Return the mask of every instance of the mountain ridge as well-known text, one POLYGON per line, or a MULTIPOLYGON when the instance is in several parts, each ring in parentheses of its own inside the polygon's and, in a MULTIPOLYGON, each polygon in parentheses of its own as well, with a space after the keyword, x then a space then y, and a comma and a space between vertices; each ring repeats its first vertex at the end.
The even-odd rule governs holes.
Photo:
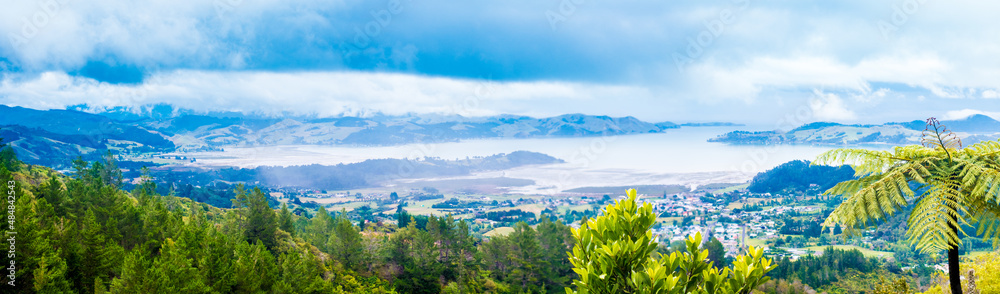
POLYGON ((457 115, 419 115, 389 116, 378 114, 368 117, 269 116, 231 112, 199 113, 166 105, 156 105, 145 107, 137 113, 125 108, 95 111, 84 106, 76 106, 63 110, 41 110, 0 105, 0 127, 7 138, 4 142, 10 144, 29 163, 68 168, 72 160, 79 157, 92 161, 108 150, 121 155, 131 155, 180 151, 198 151, 217 150, 230 146, 254 146, 302 144, 315 145, 381 146, 421 143, 452 142, 471 139, 500 138, 541 138, 607 136, 665 132, 682 126, 671 122, 646 122, 631 116, 619 117, 573 113, 544 118, 508 114, 484 117, 465 117, 457 115))
MULTIPOLYGON (((732 144, 757 145, 784 144, 804 144, 833 145, 837 146, 861 144, 892 144, 897 145, 918 144, 927 123, 921 119, 908 122, 890 122, 878 125, 870 124, 844 124, 832 122, 815 122, 804 124, 786 132, 777 130, 767 131, 734 131, 723 134, 708 140, 712 142, 718 142, 732 144)), ((940 122, 963 138, 963 143, 968 145, 987 140, 994 140, 1000 137, 1000 121, 981 114, 976 114, 962 119, 946 120, 940 122)))

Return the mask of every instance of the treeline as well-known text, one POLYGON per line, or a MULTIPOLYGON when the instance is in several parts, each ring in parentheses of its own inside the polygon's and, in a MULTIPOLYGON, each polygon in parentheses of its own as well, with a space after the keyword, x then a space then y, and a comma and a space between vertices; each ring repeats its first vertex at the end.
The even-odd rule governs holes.
POLYGON ((819 165, 810 165, 810 161, 800 160, 794 160, 782 164, 774 168, 756 175, 751 181, 747 189, 751 192, 756 193, 787 194, 802 194, 806 193, 814 195, 825 191, 840 182, 852 179, 854 175, 854 169, 846 165, 838 167, 819 165))
POLYGON ((482 213, 483 217, 489 220, 500 222, 508 222, 512 223, 517 222, 532 222, 535 217, 535 213, 523 211, 519 209, 512 209, 514 210, 497 211, 493 211, 482 213))
POLYGON ((559 293, 564 292, 564 287, 568 286, 575 275, 572 270, 572 266, 566 255, 567 248, 572 248, 575 243, 569 228, 560 222, 552 222, 547 218, 543 218, 535 230, 522 221, 515 226, 513 232, 507 235, 494 236, 480 246, 483 269, 494 279, 503 281, 510 287, 506 290, 512 293, 559 293))
POLYGON ((15 181, 16 204, 2 211, 14 215, 13 230, 5 225, 3 233, 16 237, 16 275, 2 281, 13 285, 6 293, 430 293, 506 293, 558 291, 573 277, 564 253, 573 245, 568 226, 544 218, 536 230, 521 224, 513 234, 482 241, 471 236, 467 222, 432 216, 407 217, 404 227, 362 220, 363 230, 344 212, 330 213, 321 208, 310 218, 294 215, 286 205, 275 211, 264 191, 237 186, 231 209, 222 209, 180 198, 160 195, 155 183, 147 177, 129 193, 120 189, 122 175, 103 161, 91 163, 77 162, 73 177, 60 176, 50 170, 26 166, 0 150, 0 181, 15 181))
POLYGON ((773 278, 790 281, 800 281, 814 288, 819 288, 833 283, 850 274, 859 272, 863 273, 872 272, 880 267, 878 260, 873 258, 866 258, 858 249, 845 250, 827 247, 821 256, 811 255, 801 257, 794 261, 787 258, 780 258, 774 263, 778 266, 767 275, 773 278))
MULTIPOLYGON (((507 169, 524 165, 558 163, 562 160, 544 154, 525 151, 517 151, 509 154, 497 154, 492 156, 461 160, 444 160, 436 158, 427 158, 422 160, 402 159, 372 159, 350 164, 326 165, 313 164, 309 165, 281 167, 266 166, 251 168, 198 169, 192 170, 161 169, 152 172, 152 176, 162 184, 189 184, 205 187, 221 182, 255 183, 267 187, 296 187, 325 190, 345 190, 376 186, 391 180, 407 178, 423 178, 466 175, 478 171, 507 169)), ((134 170, 128 175, 132 177, 138 176, 138 172, 134 170)))
POLYGON ((5 234, 16 237, 15 257, 16 275, 4 278, 5 293, 209 293, 293 293, 324 292, 329 293, 388 292, 392 289, 386 282, 336 270, 327 254, 289 234, 292 217, 287 208, 278 213, 268 206, 266 197, 257 189, 250 191, 238 189, 234 209, 225 211, 185 199, 158 196, 154 182, 148 181, 127 194, 115 184, 120 175, 100 162, 78 165, 74 178, 54 177, 39 179, 22 172, 11 173, 6 166, 0 166, 0 180, 16 182, 16 206, 4 206, 4 213, 15 216, 10 227, 5 226, 5 234))
MULTIPOLYGON (((779 231, 780 234, 787 235, 802 235, 806 237, 818 237, 824 232, 823 230, 822 223, 824 218, 808 218, 801 220, 790 218, 783 219, 783 224, 779 231)), ((830 213, 826 213, 827 216, 830 213)))
POLYGON ((491 204, 481 201, 463 201, 456 198, 451 198, 447 200, 440 203, 434 204, 430 207, 438 209, 450 209, 469 208, 473 208, 482 207, 491 204))

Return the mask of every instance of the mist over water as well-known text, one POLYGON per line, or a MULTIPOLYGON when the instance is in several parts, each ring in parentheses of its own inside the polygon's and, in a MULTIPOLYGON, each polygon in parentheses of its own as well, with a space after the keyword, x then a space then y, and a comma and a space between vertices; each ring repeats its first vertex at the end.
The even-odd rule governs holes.
POLYGON ((812 160, 819 154, 832 148, 827 146, 793 145, 767 146, 733 145, 706 141, 720 134, 734 130, 734 127, 685 127, 660 133, 619 136, 560 138, 467 140, 458 142, 401 145, 397 146, 361 147, 307 145, 292 145, 249 147, 230 147, 221 152, 191 152, 183 155, 198 158, 198 165, 251 167, 260 166, 284 166, 318 164, 327 165, 346 164, 381 158, 411 158, 436 157, 444 159, 464 159, 468 157, 485 156, 522 150, 544 153, 566 161, 566 163, 554 165, 579 170, 625 171, 647 173, 678 173, 737 172, 751 175, 791 160, 801 159, 812 160))

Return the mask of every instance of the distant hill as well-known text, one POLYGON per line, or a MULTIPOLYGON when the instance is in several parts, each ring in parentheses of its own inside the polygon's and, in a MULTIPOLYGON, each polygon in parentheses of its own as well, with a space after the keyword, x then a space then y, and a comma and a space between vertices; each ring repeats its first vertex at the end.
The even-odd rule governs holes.
POLYGON ((759 173, 751 180, 748 191, 756 193, 789 194, 801 194, 807 192, 817 194, 827 190, 840 182, 854 178, 854 169, 847 165, 837 167, 821 165, 811 165, 809 161, 799 160, 794 160, 782 164, 772 169, 759 173))
POLYGON ((297 144, 371 146, 448 142, 472 139, 576 137, 656 133, 682 126, 670 122, 650 123, 631 117, 617 117, 576 114, 569 114, 546 118, 509 115, 485 117, 464 117, 456 115, 423 115, 354 117, 274 116, 228 112, 199 113, 166 105, 143 106, 138 109, 118 108, 97 111, 80 104, 67 110, 38 110, 0 105, 0 137, 5 138, 4 142, 11 144, 25 162, 67 169, 76 157, 93 160, 106 150, 128 155, 151 154, 177 151, 216 150, 230 146, 257 146, 297 144))
POLYGON ((140 126, 114 120, 98 115, 68 110, 53 110, 43 111, 25 108, 0 105, 0 136, 5 144, 12 146, 22 160, 29 163, 51 166, 68 166, 71 160, 80 157, 92 161, 101 155, 100 150, 114 150, 119 153, 130 152, 164 152, 174 150, 176 146, 163 135, 140 126))
POLYGON ((568 114, 549 118, 537 118, 507 115, 481 118, 468 118, 459 116, 441 117, 426 117, 416 116, 360 118, 356 117, 322 118, 290 117, 281 119, 236 117, 216 117, 201 115, 185 115, 164 119, 148 119, 139 123, 144 126, 169 135, 172 140, 186 147, 239 145, 305 144, 372 145, 393 145, 424 142, 447 142, 467 139, 494 138, 580 137, 585 136, 618 135, 661 132, 678 126, 670 122, 654 123, 645 122, 632 117, 616 117, 568 114))
MULTIPOLYGON (((812 144, 833 145, 878 144, 903 145, 908 144, 918 144, 926 123, 920 119, 909 122, 896 122, 877 125, 847 125, 829 122, 817 122, 806 124, 786 132, 776 131, 760 131, 756 132, 742 131, 733 131, 708 140, 712 142, 720 142, 734 144, 764 145, 773 144, 812 144)), ((1000 137, 1000 122, 988 116, 982 115, 974 115, 963 119, 942 121, 943 124, 960 135, 966 145, 985 140, 994 140, 1000 137)))
MULTIPOLYGON (((312 165, 281 167, 264 166, 255 168, 200 169, 163 167, 153 169, 153 176, 160 180, 182 182, 202 186, 209 186, 220 181, 226 183, 252 183, 270 187, 288 187, 337 190, 376 187, 400 179, 451 177, 468 175, 474 172, 500 170, 530 165, 562 163, 562 160, 540 153, 524 151, 516 151, 508 154, 502 154, 458 160, 445 160, 434 158, 421 160, 399 159, 374 159, 356 163, 335 165, 312 165)), ((126 175, 130 177, 138 177, 138 172, 133 172, 126 175)))

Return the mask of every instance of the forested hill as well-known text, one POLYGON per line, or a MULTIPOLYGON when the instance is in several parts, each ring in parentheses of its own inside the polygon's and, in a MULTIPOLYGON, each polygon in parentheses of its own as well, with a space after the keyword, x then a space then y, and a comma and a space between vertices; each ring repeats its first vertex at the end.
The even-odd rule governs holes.
POLYGON ((22 160, 30 163, 51 166, 69 167, 72 160, 82 156, 86 160, 96 160, 104 154, 100 150, 115 150, 119 153, 166 152, 175 150, 175 144, 162 134, 128 122, 119 121, 98 115, 68 110, 56 110, 42 111, 25 108, 0 105, 0 138, 17 152, 22 160))
MULTIPOLYGON (((466 222, 447 217, 421 217, 402 228, 382 223, 355 223, 342 212, 328 212, 321 208, 310 216, 293 214, 288 206, 275 210, 261 190, 237 188, 233 209, 220 209, 184 199, 158 195, 153 181, 144 181, 129 192, 121 190, 122 175, 105 162, 78 163, 73 177, 63 176, 48 168, 19 163, 10 148, 0 149, 0 179, 15 196, 14 206, 3 205, 3 214, 14 217, 1 233, 12 239, 13 262, 16 274, 3 277, 5 293, 289 293, 478 293, 561 292, 573 276, 566 253, 574 244, 568 226, 544 219, 535 229, 521 222, 512 233, 486 241, 474 239, 466 222)), ((410 219, 405 212, 398 217, 410 219)))
POLYGON ((854 179, 854 169, 847 165, 837 167, 822 165, 811 165, 809 161, 799 160, 794 160, 782 164, 774 168, 755 175, 747 189, 751 192, 756 193, 789 194, 798 194, 809 193, 814 195, 825 191, 840 182, 854 179))
MULTIPOLYGON (((183 185, 209 186, 219 182, 230 183, 254 183, 267 187, 291 187, 324 190, 345 190, 380 186, 399 179, 450 177, 469 175, 474 172, 500 170, 532 165, 560 163, 565 161, 544 154, 526 151, 516 151, 508 154, 499 154, 483 157, 476 157, 458 160, 445 160, 438 158, 428 158, 420 160, 406 159, 374 159, 356 163, 335 165, 314 165, 279 167, 268 166, 253 168, 236 168, 176 169, 168 167, 154 169, 151 173, 160 183, 183 185)), ((126 174, 128 178, 139 177, 139 170, 134 170, 126 174)))

